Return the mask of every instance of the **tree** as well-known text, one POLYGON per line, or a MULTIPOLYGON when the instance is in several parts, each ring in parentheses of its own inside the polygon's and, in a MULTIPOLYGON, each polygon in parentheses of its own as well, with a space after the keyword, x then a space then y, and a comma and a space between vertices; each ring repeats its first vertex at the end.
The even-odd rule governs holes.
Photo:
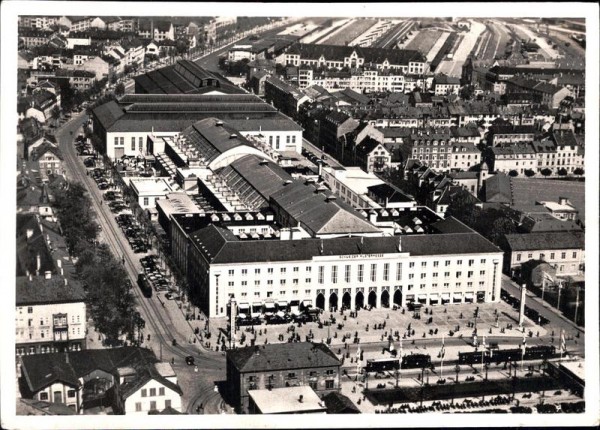
POLYGON ((568 171, 564 168, 560 168, 557 173, 558 173, 558 175, 562 176, 566 176, 568 173, 568 171))
POLYGON ((517 229, 515 225, 509 218, 505 217, 501 217, 494 220, 489 231, 489 238, 493 243, 497 245, 501 244, 504 239, 505 235, 510 234, 517 233, 517 229))
POLYGON ((72 88, 68 81, 66 84, 62 85, 60 90, 61 100, 61 104, 62 110, 66 112, 71 111, 76 104, 75 101, 75 92, 72 88))
POLYGON ((548 168, 543 168, 540 172, 542 175, 546 177, 552 175, 552 170, 548 168))
POLYGON ((118 78, 117 78, 116 74, 113 74, 110 78, 110 82, 111 84, 115 84, 116 83, 118 78))
POLYGON ((515 170, 510 170, 509 172, 509 176, 514 177, 518 176, 518 172, 515 170))
POLYGON ((579 167, 577 168, 572 172, 576 175, 579 176, 585 175, 583 174, 585 173, 583 168, 579 167))
POLYGON ((118 84, 117 84, 114 91, 115 95, 120 96, 124 94, 125 92, 125 87, 123 83, 122 82, 118 84))
POLYGON ((535 171, 534 171, 531 169, 526 169, 525 172, 524 172, 527 177, 531 177, 535 175, 535 171))

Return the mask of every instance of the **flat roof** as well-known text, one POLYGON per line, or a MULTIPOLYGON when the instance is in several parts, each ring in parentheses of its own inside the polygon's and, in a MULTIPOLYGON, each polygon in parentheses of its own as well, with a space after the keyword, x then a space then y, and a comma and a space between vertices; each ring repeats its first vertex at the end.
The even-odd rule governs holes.
POLYGON ((289 387, 277 388, 270 390, 266 389, 258 390, 249 390, 248 393, 250 397, 254 402, 259 410, 264 414, 297 413, 315 412, 316 411, 326 412, 327 408, 310 386, 300 386, 296 387, 289 387), (302 395, 302 401, 299 400, 302 395))
POLYGON ((585 381, 585 364, 584 360, 575 360, 577 361, 560 362, 560 366, 564 368, 578 378, 583 381, 585 381))
POLYGON ((131 186, 133 186, 139 195, 163 195, 174 191, 172 187, 165 178, 161 177, 157 178, 131 178, 130 181, 131 186))

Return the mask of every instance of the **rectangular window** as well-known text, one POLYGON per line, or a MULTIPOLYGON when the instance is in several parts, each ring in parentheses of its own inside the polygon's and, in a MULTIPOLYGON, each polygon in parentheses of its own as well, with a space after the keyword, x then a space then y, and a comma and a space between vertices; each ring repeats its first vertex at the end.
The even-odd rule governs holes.
POLYGON ((409 268, 414 268, 415 264, 414 262, 410 262, 409 264, 409 268))
POLYGON ((372 282, 375 282, 376 280, 376 270, 377 266, 376 263, 372 263, 374 264, 371 264, 370 278, 372 282))
POLYGON ((468 261, 468 265, 471 266, 474 264, 474 259, 471 259, 468 261))
POLYGON ((299 272, 299 268, 300 267, 296 266, 294 267, 293 268, 293 272, 295 273, 299 272))
POLYGON ((143 153, 143 146, 144 148, 143 142, 143 138, 141 137, 139 137, 138 142, 139 148, 139 152, 142 153, 143 153))
POLYGON ((351 278, 351 267, 350 265, 346 265, 345 268, 345 282, 348 283, 350 282, 351 278))
POLYGON ((117 146, 119 145, 119 139, 118 137, 114 137, 114 145, 117 146))
POLYGON ((247 286, 247 281, 243 280, 245 281, 241 281, 241 285, 244 287, 247 286))
POLYGON ((333 284, 337 283, 337 278, 338 274, 337 271, 338 267, 336 266, 332 266, 331 271, 331 281, 333 284))
POLYGON ((432 275, 433 278, 437 278, 438 277, 438 273, 436 272, 435 271, 432 275))
POLYGON ((481 270, 480 272, 480 276, 484 276, 485 274, 485 270, 481 270))
POLYGON ((450 262, 451 264, 450 260, 446 260, 445 262, 445 266, 447 267, 450 266, 450 262))
POLYGON ((148 197, 144 197, 143 200, 143 202, 144 206, 148 206, 149 204, 149 199, 148 197))
POLYGON ((255 272, 254 270, 255 275, 260 275, 260 273, 261 269, 259 268, 255 268, 255 272))
POLYGON ((228 271, 228 275, 230 276, 234 276, 235 271, 233 270, 235 269, 229 269, 228 271))
POLYGON ((461 271, 457 271, 456 274, 456 278, 460 278, 462 276, 462 272, 461 271))
POLYGON ((572 257, 573 259, 577 258, 577 252, 573 252, 572 257))
POLYGON ((135 151, 135 137, 132 137, 131 140, 131 150, 134 151, 135 151))
POLYGON ((332 380, 327 380, 325 381, 326 383, 326 389, 333 389, 334 387, 334 381, 332 380))
POLYGON ((68 398, 72 398, 75 397, 75 390, 68 390, 67 393, 68 398))
POLYGON ((142 389, 141 392, 141 397, 147 397, 147 391, 146 389, 142 389))
POLYGON ((234 281, 228 281, 228 286, 230 287, 234 287, 234 281))
POLYGON ((165 408, 167 408, 171 407, 171 401, 170 399, 166 399, 165 402, 165 408))
POLYGON ((260 285, 260 280, 255 280, 254 282, 254 286, 257 287, 261 286, 260 285))
POLYGON ((414 279, 414 275, 413 273, 409 273, 408 278, 410 280, 414 279))
POLYGON ((457 265, 461 266, 462 264, 462 260, 457 260, 457 265))
POLYGON ((433 266, 434 268, 438 267, 439 263, 439 261, 435 261, 433 262, 433 266))
POLYGON ((473 277, 473 271, 468 271, 467 276, 469 278, 473 277))
POLYGON ((284 267, 280 268, 280 272, 281 274, 285 274, 286 273, 286 269, 287 268, 284 267))
POLYGON ((156 388, 150 388, 150 397, 152 397, 156 396, 156 388))
POLYGON ((156 410, 156 401, 150 401, 150 410, 156 410))
POLYGON ((424 260, 421 264, 422 269, 423 268, 426 268, 427 264, 426 260, 425 262, 424 260))
POLYGON ((33 313, 33 307, 28 307, 28 313, 33 313))
POLYGON ((137 412, 141 412, 142 410, 142 403, 140 402, 136 402, 135 405, 135 411, 137 412))
POLYGON ((358 267, 358 272, 357 279, 358 277, 358 282, 363 282, 364 280, 364 266, 363 264, 359 264, 358 267))
POLYGON ((305 283, 310 284, 311 282, 311 278, 305 278, 305 283))
POLYGON ((324 266, 319 266, 318 271, 318 282, 319 284, 323 284, 324 282, 324 266))
POLYGON ((268 274, 273 274, 274 270, 273 268, 268 268, 267 270, 268 274))
POLYGON ((516 261, 521 261, 521 255, 519 252, 516 256, 516 261))
POLYGON ((396 280, 400 281, 402 278, 402 263, 398 262, 400 263, 397 263, 396 278, 396 280))
POLYGON ((306 266, 305 270, 307 273, 311 273, 312 269, 312 266, 306 266))
POLYGON ((242 276, 247 276, 248 270, 246 269, 242 269, 241 272, 242 276))
POLYGON ((390 280, 389 279, 389 263, 385 263, 384 266, 383 280, 386 281, 390 280))
POLYGON ((561 259, 566 259, 566 252, 562 252, 561 255, 561 259))

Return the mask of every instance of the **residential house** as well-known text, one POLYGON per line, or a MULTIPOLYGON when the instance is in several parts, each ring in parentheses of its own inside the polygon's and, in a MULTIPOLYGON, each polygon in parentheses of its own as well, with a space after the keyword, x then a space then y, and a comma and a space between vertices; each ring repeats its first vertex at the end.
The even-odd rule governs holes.
POLYGON ((530 143, 533 142, 536 136, 537 132, 536 128, 532 126, 497 125, 491 125, 487 134, 487 144, 490 146, 499 146, 520 142, 526 142, 530 143))
POLYGON ((451 146, 448 150, 450 154, 447 160, 449 169, 451 170, 466 171, 480 165, 481 161, 481 152, 478 147, 471 143, 459 143, 453 142, 451 146))
POLYGON ((56 145, 46 142, 32 149, 30 153, 30 160, 36 163, 39 170, 42 181, 46 181, 50 175, 59 175, 63 173, 63 169, 62 162, 63 158, 59 149, 56 145))
POLYGON ((300 342, 283 344, 269 344, 261 346, 252 346, 227 350, 226 355, 227 387, 229 396, 237 413, 250 413, 250 391, 255 390, 274 389, 286 387, 297 387, 308 386, 319 395, 325 395, 340 390, 341 376, 341 362, 324 343, 300 342))
POLYGON ((77 16, 63 16, 58 19, 58 24, 67 27, 69 30, 69 32, 82 32, 88 30, 91 26, 91 24, 94 19, 93 17, 77 16))
POLYGON ((39 46, 43 46, 47 44, 52 33, 47 31, 36 30, 27 28, 19 29, 18 39, 19 45, 19 49, 28 49, 39 46))
POLYGON ((264 94, 266 102, 270 103, 286 115, 292 118, 297 118, 300 105, 310 100, 309 97, 304 94, 301 90, 275 77, 268 77, 265 79, 264 94))
POLYGON ((524 175, 526 170, 536 171, 538 166, 537 155, 531 143, 516 143, 509 146, 499 146, 485 149, 485 158, 490 166, 490 170, 494 172, 501 172, 508 173, 515 170, 519 175, 524 175))
POLYGON ((52 113, 55 108, 59 108, 60 104, 60 97, 46 90, 41 90, 33 93, 30 98, 30 106, 26 112, 26 117, 32 117, 41 123, 46 123, 46 121, 52 117, 52 113))
POLYGON ((551 139, 554 141, 556 150, 556 166, 559 170, 564 168, 567 172, 572 173, 578 168, 584 169, 584 152, 583 148, 579 143, 574 133, 571 131, 558 130, 552 132, 551 139))
POLYGON ((433 80, 433 88, 435 95, 443 95, 454 94, 458 95, 460 88, 460 79, 458 78, 441 74, 435 76, 433 80))
POLYGON ((95 414, 99 407, 111 414, 130 415, 145 415, 159 411, 174 411, 179 414, 182 410, 182 391, 177 382, 177 377, 169 363, 158 361, 153 352, 149 349, 134 347, 122 347, 110 349, 92 349, 83 351, 37 356, 26 356, 21 358, 21 394, 23 398, 32 399, 60 404, 65 404, 79 414, 95 414))
POLYGON ((380 173, 391 166, 392 157, 388 149, 383 144, 372 138, 368 137, 355 147, 355 163, 364 170, 369 173, 375 172, 376 173, 380 173))
POLYGON ((555 109, 559 107, 562 100, 571 95, 570 90, 564 87, 560 87, 552 84, 535 80, 518 77, 514 77, 506 82, 506 93, 519 92, 529 92, 541 96, 542 103, 551 108, 555 109))
POLYGON ((353 132, 358 126, 359 122, 343 112, 333 111, 326 115, 320 125, 319 146, 339 160, 344 160, 344 157, 353 156, 347 153, 348 146, 350 143, 349 138, 349 134, 353 132))
POLYGON ((450 170, 450 154, 453 143, 453 138, 449 129, 435 129, 428 128, 415 130, 409 138, 410 144, 403 145, 404 159, 412 158, 434 169, 441 171, 446 171, 450 170))
POLYGON ((90 24, 90 27, 95 28, 102 30, 120 31, 121 18, 116 16, 98 16, 93 19, 90 24))
POLYGON ((126 66, 143 66, 145 53, 145 48, 142 42, 138 39, 132 38, 127 38, 129 39, 124 39, 120 42, 120 46, 125 54, 124 59, 126 66))
POLYGON ((504 266, 505 273, 513 274, 520 269, 521 264, 531 260, 541 260, 553 266, 557 272, 557 276, 569 276, 581 274, 585 263, 585 236, 583 232, 543 232, 539 233, 511 234, 506 235, 504 266))

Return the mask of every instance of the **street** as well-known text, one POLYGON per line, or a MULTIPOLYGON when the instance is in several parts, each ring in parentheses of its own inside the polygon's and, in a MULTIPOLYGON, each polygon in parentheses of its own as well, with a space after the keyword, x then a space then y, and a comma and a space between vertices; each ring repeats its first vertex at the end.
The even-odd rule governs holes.
POLYGON ((196 404, 203 404, 205 414, 219 413, 223 410, 221 395, 213 390, 215 382, 225 379, 224 363, 226 359, 222 354, 206 350, 198 344, 190 345, 186 341, 192 332, 182 313, 172 313, 168 319, 155 294, 151 299, 144 298, 137 286, 137 275, 141 268, 138 255, 134 254, 115 221, 114 216, 106 205, 101 205, 102 198, 100 192, 91 178, 87 176, 86 169, 78 158, 73 142, 74 138, 79 134, 81 125, 87 120, 87 115, 79 114, 56 131, 56 137, 64 157, 67 179, 82 183, 88 190, 98 222, 102 228, 103 236, 117 258, 123 256, 125 269, 133 286, 133 292, 136 297, 139 311, 146 322, 144 336, 151 335, 151 346, 157 357, 169 362, 169 356, 175 359, 175 369, 183 389, 183 405, 185 410, 195 413, 196 404), (203 371, 196 373, 193 366, 186 366, 184 358, 189 355, 196 357, 196 363, 203 371), (177 346, 172 345, 173 338, 177 340, 177 346))

